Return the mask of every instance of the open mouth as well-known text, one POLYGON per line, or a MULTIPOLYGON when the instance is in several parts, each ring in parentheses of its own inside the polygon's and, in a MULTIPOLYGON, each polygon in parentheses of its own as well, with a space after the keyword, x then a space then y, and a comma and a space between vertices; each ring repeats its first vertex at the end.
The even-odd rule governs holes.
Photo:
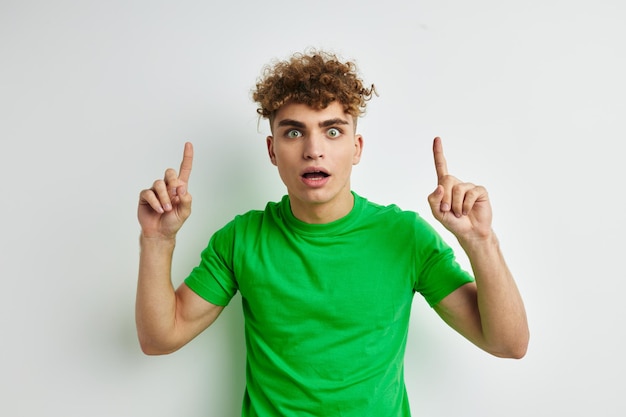
POLYGON ((310 180, 320 180, 325 178, 329 176, 329 174, 322 171, 312 171, 314 172, 309 172, 302 174, 303 178, 310 180))

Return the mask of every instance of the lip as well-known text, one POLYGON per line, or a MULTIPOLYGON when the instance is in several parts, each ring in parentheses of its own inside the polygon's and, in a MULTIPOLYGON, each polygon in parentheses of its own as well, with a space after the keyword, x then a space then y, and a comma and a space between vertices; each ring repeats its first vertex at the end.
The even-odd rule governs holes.
POLYGON ((303 174, 314 173, 319 172, 325 174, 329 176, 330 175, 326 169, 322 167, 312 166, 308 167, 307 167, 301 172, 301 176, 305 175, 303 174))
POLYGON ((306 185, 313 188, 317 188, 321 187, 326 184, 329 180, 331 176, 325 168, 319 167, 306 167, 301 173, 300 177, 302 182, 306 185), (306 174, 313 174, 318 173, 323 174, 319 177, 311 177, 306 174))

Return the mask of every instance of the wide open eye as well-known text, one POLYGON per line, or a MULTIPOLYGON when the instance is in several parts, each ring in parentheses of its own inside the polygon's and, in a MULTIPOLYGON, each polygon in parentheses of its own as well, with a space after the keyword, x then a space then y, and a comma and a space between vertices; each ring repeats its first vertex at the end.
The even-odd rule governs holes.
POLYGON ((327 130, 327 135, 332 138, 335 138, 341 135, 341 131, 339 129, 335 128, 331 128, 327 130))
POLYGON ((302 133, 299 131, 294 129, 287 131, 286 136, 289 138, 297 138, 302 136, 302 133))

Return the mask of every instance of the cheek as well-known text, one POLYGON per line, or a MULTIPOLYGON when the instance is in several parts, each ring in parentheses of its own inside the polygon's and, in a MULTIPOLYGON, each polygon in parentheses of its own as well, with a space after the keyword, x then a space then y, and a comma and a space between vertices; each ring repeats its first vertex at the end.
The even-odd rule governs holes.
POLYGON ((279 173, 286 173, 294 170, 298 168, 296 163, 294 163, 293 157, 287 153, 279 151, 274 154, 273 164, 278 168, 279 173))
POLYGON ((360 155, 359 148, 356 146, 351 146, 349 150, 346 153, 346 159, 349 160, 352 165, 354 165, 358 163, 360 159, 360 155))

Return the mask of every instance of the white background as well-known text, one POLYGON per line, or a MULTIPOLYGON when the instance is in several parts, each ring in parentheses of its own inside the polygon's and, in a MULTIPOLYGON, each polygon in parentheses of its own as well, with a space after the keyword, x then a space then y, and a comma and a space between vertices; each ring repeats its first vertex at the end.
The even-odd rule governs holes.
POLYGON ((442 136, 451 174, 487 186, 493 200, 495 228, 526 303, 533 337, 527 355, 521 362, 490 357, 446 327, 418 295, 415 300, 406 359, 406 379, 414 415, 431 417, 466 416, 623 416, 624 360, 624 175, 622 150, 626 131, 626 3, 620 0, 503 2, 494 0, 280 1, 130 1, 58 1, 0 0, 0 176, 2 184, 0 250, 1 301, 0 306, 0 414, 8 416, 237 416, 244 386, 244 347, 239 295, 212 328, 170 356, 146 357, 139 350, 134 327, 134 303, 138 254, 137 196, 169 167, 178 168, 185 140, 193 141, 196 153, 191 185, 195 210, 179 236, 174 268, 177 285, 195 264, 211 233, 237 214, 277 200, 286 192, 265 152, 266 121, 259 123, 249 94, 264 64, 308 47, 326 48, 356 62, 366 83, 375 83, 380 96, 373 99, 358 127, 365 139, 364 158, 353 174, 353 189, 371 200, 415 210, 432 220, 425 197, 436 187, 430 142, 435 135, 442 136))

